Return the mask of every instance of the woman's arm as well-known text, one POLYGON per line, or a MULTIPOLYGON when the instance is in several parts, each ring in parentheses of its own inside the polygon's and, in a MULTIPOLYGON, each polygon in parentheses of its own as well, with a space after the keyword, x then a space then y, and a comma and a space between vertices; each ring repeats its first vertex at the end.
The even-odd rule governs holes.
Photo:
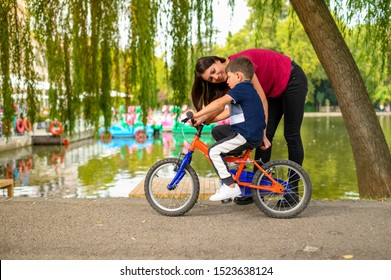
MULTIPOLYGON (((256 75, 254 75, 251 81, 253 85, 261 99, 263 106, 265 114, 265 121, 267 127, 268 119, 268 103, 263 89, 256 75)), ((263 141, 263 147, 262 145, 261 149, 265 150, 269 148, 271 145, 271 144, 266 135, 266 129, 265 127, 263 141)))
POLYGON ((266 97, 266 96, 262 87, 256 75, 254 75, 251 81, 253 85, 261 99, 265 113, 265 121, 267 125, 268 119, 268 103, 266 97))

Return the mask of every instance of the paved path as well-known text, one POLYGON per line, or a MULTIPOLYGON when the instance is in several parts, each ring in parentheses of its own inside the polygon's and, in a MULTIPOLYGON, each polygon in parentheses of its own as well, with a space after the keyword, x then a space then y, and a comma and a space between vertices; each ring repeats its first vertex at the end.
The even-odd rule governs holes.
POLYGON ((262 214, 254 205, 240 206, 233 204, 224 205, 207 201, 199 202, 186 216, 176 217, 165 217, 154 212, 145 199, 139 198, 65 199, 25 198, 18 197, 9 199, 0 198, 0 259, 150 259, 266 259, 270 260, 287 259, 354 259, 391 260, 391 201, 312 201, 309 206, 299 217, 287 220, 271 219, 262 214))

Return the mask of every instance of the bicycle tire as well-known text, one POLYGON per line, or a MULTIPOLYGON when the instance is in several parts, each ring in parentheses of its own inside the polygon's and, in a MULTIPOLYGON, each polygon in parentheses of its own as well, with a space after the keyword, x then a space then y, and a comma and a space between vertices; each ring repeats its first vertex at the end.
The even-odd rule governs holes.
POLYGON ((200 190, 200 185, 198 176, 194 169, 189 164, 185 168, 185 174, 178 184, 173 190, 169 190, 167 186, 172 180, 176 174, 177 167, 181 164, 182 160, 178 160, 177 158, 167 158, 157 162, 151 167, 146 176, 144 184, 144 189, 147 200, 154 210, 163 215, 170 216, 178 216, 183 215, 191 209, 197 201, 200 190))
MULTIPOLYGON (((252 195, 255 205, 266 215, 273 218, 293 218, 302 212, 308 205, 311 199, 312 191, 312 184, 310 178, 301 165, 289 160, 273 160, 263 165, 262 168, 276 180, 286 188, 286 192, 284 194, 280 194, 266 191, 261 191, 257 189, 252 189, 252 195)), ((252 184, 257 185, 266 185, 271 184, 270 180, 258 169, 253 178, 252 184)))

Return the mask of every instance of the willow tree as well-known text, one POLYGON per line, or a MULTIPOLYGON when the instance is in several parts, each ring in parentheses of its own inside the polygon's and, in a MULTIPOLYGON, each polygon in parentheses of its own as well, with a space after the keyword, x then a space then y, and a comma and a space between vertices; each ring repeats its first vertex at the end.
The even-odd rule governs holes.
MULTIPOLYGON (((362 77, 354 59, 334 19, 325 1, 321 0, 290 0, 290 1, 300 20, 328 77, 336 95, 350 138, 356 166, 360 197, 385 197, 391 195, 391 157, 389 148, 386 142, 385 137, 371 102, 362 77)), ((343 7, 348 14, 347 19, 358 19, 363 17, 367 26, 371 31, 368 35, 368 41, 381 50, 383 66, 388 67, 387 73, 391 74, 390 30, 391 0, 371 1, 355 0, 357 1, 347 1, 347 6, 343 7)), ((336 6, 337 9, 342 7, 336 6)))
POLYGON ((82 117, 86 123, 94 125, 95 129, 100 125, 99 120, 103 114, 106 127, 110 125, 111 117, 111 79, 112 49, 117 47, 119 0, 109 1, 85 0, 56 0, 52 1, 36 0, 26 0, 28 16, 34 24, 34 37, 37 41, 39 50, 44 53, 47 66, 47 79, 50 85, 48 93, 51 119, 58 119, 64 122, 66 130, 70 133, 75 129, 75 122, 82 117))
POLYGON ((5 0, 0 2, 0 86, 1 92, 0 101, 3 106, 3 116, 2 120, 3 126, 3 132, 8 138, 11 134, 12 122, 15 116, 15 112, 14 103, 21 100, 16 100, 12 97, 15 88, 15 94, 22 90, 27 93, 27 116, 22 117, 28 117, 33 124, 36 119, 36 113, 38 105, 37 101, 39 94, 35 88, 34 81, 37 75, 34 68, 34 58, 32 44, 31 40, 30 25, 28 18, 23 15, 25 11, 18 6, 18 0, 5 0), (11 77, 17 83, 13 85, 11 82, 11 77))
POLYGON ((113 64, 115 72, 114 89, 126 88, 127 97, 125 101, 126 105, 142 105, 144 123, 147 109, 157 106, 157 91, 155 60, 155 51, 157 32, 166 33, 166 42, 170 41, 173 45, 167 45, 166 53, 172 53, 169 64, 170 78, 173 93, 171 101, 178 105, 187 102, 189 83, 194 55, 204 54, 205 49, 202 40, 208 37, 210 46, 212 31, 212 0, 173 1, 163 0, 101 0, 55 0, 51 1, 39 0, 3 0, 1 4, 1 75, 2 101, 4 105, 4 115, 3 120, 9 132, 14 113, 13 104, 20 101, 12 99, 12 92, 16 88, 11 83, 11 74, 27 79, 27 106, 32 119, 39 111, 36 105, 35 82, 41 80, 47 81, 49 85, 48 98, 51 119, 60 119, 64 124, 65 130, 70 133, 74 130, 76 121, 82 119, 97 129, 101 124, 99 117, 104 116, 104 126, 110 126, 111 117, 113 64), (119 48, 120 27, 129 29, 129 38, 126 50, 125 71, 120 71, 119 54, 125 52, 119 48), (34 51, 44 55, 45 73, 40 77, 35 77, 32 65, 38 64, 33 55, 32 41, 34 44, 34 51), (167 25, 159 27, 159 10, 161 16, 167 19, 167 25), (119 26, 119 16, 129 19, 125 26, 119 26), (195 44, 193 39, 194 27, 197 39, 195 44), (120 81, 124 81, 125 85, 121 86, 120 81), (124 72, 126 77, 120 77, 124 72))
POLYGON ((172 56, 173 62, 170 79, 173 89, 173 102, 175 105, 179 105, 183 104, 187 95, 188 81, 186 73, 188 73, 188 66, 191 37, 191 33, 189 32, 191 23, 190 19, 191 3, 185 0, 174 0, 172 3, 171 22, 172 28, 170 34, 173 40, 173 52, 172 56))
POLYGON ((112 50, 116 49, 118 29, 118 22, 119 0, 105 0, 100 2, 102 5, 102 18, 104 19, 101 24, 102 33, 101 50, 101 72, 100 99, 100 108, 103 113, 104 119, 104 126, 106 127, 110 126, 112 114, 111 113, 112 102, 111 93, 111 88, 112 54, 112 50))
POLYGON ((74 113, 70 115, 69 128, 72 133, 76 122, 82 111, 82 102, 81 98, 83 95, 85 87, 85 78, 88 71, 87 67, 88 51, 87 18, 88 12, 87 1, 73 0, 70 11, 71 15, 71 34, 72 42, 71 51, 72 63, 72 81, 73 97, 70 98, 68 113, 74 113))
POLYGON ((155 39, 157 31, 157 15, 159 4, 157 0, 132 0, 128 9, 130 25, 129 40, 130 42, 126 60, 127 78, 125 82, 127 90, 127 94, 133 96, 133 101, 137 100, 137 105, 141 105, 143 113, 143 122, 146 121, 148 107, 156 107, 157 93, 156 80, 155 57, 154 53, 155 45, 155 39))
POLYGON ((61 115, 65 106, 63 97, 64 71, 64 66, 63 35, 60 31, 63 27, 64 21, 62 10, 63 5, 58 1, 51 1, 35 0, 27 2, 29 12, 34 18, 34 36, 40 46, 42 46, 42 50, 45 54, 47 65, 47 74, 49 85, 48 96, 50 108, 50 116, 52 119, 57 118, 61 119, 61 115))
POLYGON ((213 0, 175 0, 171 1, 165 0, 132 0, 128 9, 129 21, 129 48, 126 53, 126 64, 125 69, 126 75, 125 82, 127 95, 133 97, 127 102, 139 105, 143 108, 143 117, 145 122, 146 110, 150 107, 157 107, 157 89, 156 75, 162 75, 166 73, 156 73, 155 60, 155 52, 157 35, 164 39, 162 43, 166 55, 165 60, 167 66, 171 88, 170 101, 175 105, 179 106, 188 102, 189 84, 193 67, 193 57, 198 56, 205 53, 205 47, 211 46, 211 39, 213 34, 212 23, 213 16, 212 9, 213 0))
POLYGON ((87 53, 85 60, 85 68, 86 70, 84 80, 84 90, 83 101, 84 117, 86 122, 94 125, 95 129, 99 124, 99 118, 100 112, 99 108, 101 76, 99 74, 100 65, 99 64, 99 43, 101 39, 101 27, 103 8, 99 0, 90 0, 87 1, 88 9, 86 10, 90 12, 90 24, 87 26, 89 34, 88 40, 84 42, 87 53))
MULTIPOLYGON (((26 0, 26 16, 29 21, 33 22, 33 31, 31 35, 34 36, 34 41, 38 43, 36 47, 41 52, 45 54, 45 59, 47 66, 47 71, 40 79, 45 79, 46 74, 49 85, 48 93, 49 117, 52 119, 57 119, 64 123, 66 132, 72 131, 74 127, 75 119, 74 111, 72 110, 74 102, 74 94, 72 83, 72 61, 71 52, 73 39, 71 29, 71 16, 67 6, 67 2, 59 0, 52 1, 34 0, 26 0)), ((36 79, 29 79, 35 83, 36 79)))
POLYGON ((0 54, 1 68, 0 72, 1 76, 1 86, 4 116, 2 120, 3 124, 3 128, 7 136, 10 135, 12 124, 13 109, 12 88, 10 73, 10 66, 11 62, 10 55, 10 44, 9 40, 10 34, 10 15, 12 9, 10 1, 6 1, 0 5, 0 15, 1 19, 0 32, 1 53, 0 54))

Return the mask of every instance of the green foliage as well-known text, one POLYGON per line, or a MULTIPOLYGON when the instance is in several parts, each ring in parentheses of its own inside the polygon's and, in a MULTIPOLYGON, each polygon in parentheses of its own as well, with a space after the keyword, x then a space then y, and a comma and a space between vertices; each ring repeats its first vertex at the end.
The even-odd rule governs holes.
POLYGON ((72 28, 71 30, 72 36, 71 53, 73 66, 72 69, 72 85, 73 95, 69 99, 68 107, 69 106, 68 114, 74 113, 70 116, 69 127, 70 132, 72 133, 74 124, 77 120, 77 116, 80 116, 81 112, 81 100, 85 87, 85 81, 88 52, 87 37, 87 28, 86 24, 87 20, 87 14, 86 1, 73 0, 73 3, 71 7, 71 24, 72 28))
POLYGON ((27 105, 27 117, 33 125, 38 118, 39 106, 39 98, 42 97, 40 92, 36 89, 34 82, 38 80, 39 77, 34 68, 35 57, 33 48, 32 43, 30 37, 30 22, 26 19, 23 25, 25 28, 25 32, 23 32, 22 41, 22 46, 24 47, 22 63, 23 74, 25 79, 27 96, 26 101, 27 105))
POLYGON ((169 82, 169 78, 167 74, 168 74, 167 65, 164 61, 163 58, 158 58, 156 59, 157 81, 157 87, 159 91, 158 90, 157 100, 158 104, 168 104, 168 98, 169 88, 168 86, 169 82))
POLYGON ((75 116, 72 112, 73 102, 73 92, 71 80, 70 66, 70 58, 69 54, 70 50, 70 45, 69 38, 66 34, 64 37, 64 46, 63 44, 64 52, 64 81, 65 93, 64 102, 59 103, 64 107, 60 110, 67 113, 61 115, 61 120, 64 124, 67 121, 66 116, 67 115, 69 116, 67 125, 65 130, 72 132, 74 128, 75 122, 75 116))
POLYGON ((48 79, 50 86, 49 93, 50 117, 59 119, 65 123, 66 131, 73 132, 75 123, 83 111, 84 119, 88 124, 99 125, 100 111, 104 115, 105 126, 110 125, 111 117, 111 48, 116 48, 118 30, 117 26, 120 1, 75 0, 63 1, 55 1, 29 0, 27 6, 34 24, 34 35, 46 55, 48 79))
POLYGON ((158 1, 152 0, 132 0, 129 9, 130 11, 129 16, 131 28, 130 35, 130 46, 127 52, 127 75, 126 82, 127 93, 133 96, 133 102, 137 105, 141 105, 142 109, 143 122, 146 123, 147 112, 149 107, 156 107, 157 103, 157 98, 156 75, 154 50, 155 46, 154 42, 157 30, 157 14, 159 6, 158 1))
MULTIPOLYGON (((18 7, 18 0, 3 0, 0 4, 0 70, 1 102, 4 108, 3 122, 11 123, 15 113, 13 104, 27 104, 27 115, 32 122, 36 120, 40 110, 38 100, 41 94, 36 88, 36 81, 47 80, 50 86, 47 95, 49 99, 50 117, 63 121, 66 131, 71 133, 80 119, 97 128, 102 125, 109 126, 111 121, 111 107, 122 105, 141 105, 145 122, 148 108, 157 108, 159 102, 169 102, 179 106, 189 102, 188 95, 192 81, 195 60, 200 56, 214 54, 226 57, 243 49, 258 47, 278 50, 294 58, 303 68, 308 75, 310 91, 306 102, 315 103, 315 89, 327 78, 304 32, 288 3, 282 0, 249 0, 248 4, 251 8, 251 15, 245 27, 236 34, 230 34, 225 47, 212 46, 213 32, 213 0, 133 0, 129 1, 117 0, 25 0, 26 7, 18 7), (156 58, 155 52, 157 35, 163 39, 164 54, 162 58, 156 58), (124 49, 119 46, 125 28, 128 32, 128 40, 124 49), (125 92, 125 99, 111 97, 112 89, 125 92), (12 94, 23 91, 27 94, 27 98, 14 100, 12 94), (36 65, 46 66, 46 70, 38 75, 36 65), (40 63, 37 54, 45 54, 44 63, 40 63), (127 19, 125 26, 119 26, 119 19, 127 19), (20 81, 17 85, 11 83, 11 76, 20 81), (105 123, 100 123, 102 115, 105 123)), ((358 64, 374 103, 381 105, 391 102, 389 98, 391 69, 390 56, 390 0, 382 1, 378 0, 372 1, 357 0, 344 2, 334 1, 329 4, 358 64)), ((232 0, 228 0, 232 10, 236 6, 244 3, 232 0)), ((6 128, 5 133, 10 136, 10 130, 6 128)))
POLYGON ((165 47, 172 57, 165 57, 170 74, 169 77, 170 84, 172 91, 169 95, 169 102, 179 106, 189 103, 189 94, 191 82, 194 74, 193 70, 196 59, 203 55, 211 49, 213 32, 213 0, 196 0, 190 1, 176 0, 174 1, 161 1, 166 3, 162 18, 167 17, 166 22, 162 22, 167 32, 163 38, 171 38, 165 41, 165 47))
POLYGON ((326 75, 308 38, 302 26, 297 24, 299 22, 295 14, 283 20, 279 21, 277 25, 277 30, 275 40, 279 46, 278 50, 294 59, 303 69, 307 75, 308 83, 308 92, 306 102, 309 103, 315 104, 315 98, 316 92, 315 90, 322 81, 327 79, 326 75), (292 26, 296 26, 296 28, 291 29, 292 26))
POLYGON ((391 74, 391 44, 391 36, 390 32, 391 26, 391 0, 375 0, 371 1, 361 0, 352 0, 348 1, 334 1, 329 5, 337 17, 336 21, 339 25, 341 32, 345 35, 349 33, 355 36, 356 42, 363 41, 368 47, 365 49, 367 57, 371 58, 373 65, 380 65, 386 68, 389 75, 391 74), (352 29, 348 29, 347 26, 354 26, 355 32, 352 34, 352 29))
POLYGON ((1 66, 0 70, 1 78, 1 86, 4 118, 3 116, 2 120, 4 133, 8 138, 11 132, 12 117, 14 112, 13 107, 12 91, 12 87, 10 77, 10 63, 11 49, 9 37, 10 38, 15 35, 13 32, 10 32, 10 16, 12 16, 11 7, 11 1, 6 1, 3 3, 1 3, 0 10, 1 25, 0 26, 0 44, 1 42, 0 49, 1 51, 0 56, 0 60, 1 66))
MULTIPOLYGON (((353 28, 345 35, 345 39, 354 57, 363 79, 366 85, 367 90, 373 104, 377 107, 382 107, 387 104, 391 104, 391 76, 387 67, 382 67, 383 63, 380 58, 385 54, 381 53, 381 49, 372 46, 372 43, 367 41, 367 34, 371 32, 367 25, 362 26, 358 25, 353 28), (373 55, 369 55, 369 50, 373 50, 373 55)), ((385 61, 390 61, 387 57, 385 61)))
POLYGON ((174 0, 172 3, 172 11, 170 20, 172 27, 170 34, 173 39, 173 64, 171 70, 171 75, 170 79, 173 90, 173 105, 183 105, 188 94, 188 76, 185 74, 188 73, 188 64, 189 56, 188 51, 190 46, 191 38, 189 38, 190 20, 189 20, 191 8, 187 0, 174 0))
POLYGON ((0 72, 0 86, 1 90, 0 103, 3 107, 3 117, 1 121, 4 123, 3 128, 4 133, 8 138, 11 134, 12 122, 14 118, 15 114, 14 104, 17 102, 21 105, 22 100, 14 100, 12 93, 21 93, 25 90, 27 97, 25 102, 27 103, 27 116, 22 116, 29 118, 33 124, 36 118, 36 112, 38 108, 37 100, 39 95, 33 82, 37 77, 34 67, 34 59, 32 44, 30 34, 30 26, 29 21, 18 16, 22 12, 16 0, 5 0, 0 3, 0 72), (14 84, 10 83, 13 78, 14 84))
POLYGON ((102 19, 106 19, 101 22, 101 32, 102 36, 101 45, 101 74, 100 97, 99 101, 101 111, 103 112, 104 120, 104 125, 107 129, 111 124, 111 119, 112 115, 111 110, 112 105, 111 90, 111 80, 112 62, 111 51, 112 45, 115 50, 115 43, 117 43, 115 35, 117 33, 118 11, 119 5, 118 1, 106 0, 100 2, 102 5, 102 19))
POLYGON ((255 30, 255 47, 259 47, 261 44, 264 48, 267 47, 263 45, 263 39, 265 34, 271 34, 275 33, 276 24, 279 18, 284 17, 284 9, 286 9, 285 1, 281 0, 260 0, 262 1, 248 0, 248 6, 252 7, 253 11, 252 24, 255 30), (267 26, 267 28, 264 27, 267 26))
MULTIPOLYGON (((327 81, 327 77, 305 32, 297 17, 293 12, 293 9, 287 4, 281 7, 278 3, 271 1, 249 1, 248 4, 251 9, 250 17, 247 21, 246 25, 237 33, 229 36, 224 47, 215 47, 214 52, 218 55, 225 57, 245 49, 257 47, 273 49, 286 54, 294 59, 306 72, 309 84, 309 91, 307 97, 307 104, 315 104, 320 97, 323 102, 326 92, 333 103, 335 96, 330 93, 331 88, 322 86, 324 81, 327 81), (279 20, 264 16, 274 13, 279 20)), ((336 18, 341 30, 345 35, 345 39, 357 63, 365 81, 371 98, 374 104, 383 105, 390 103, 390 81, 387 67, 380 67, 385 61, 389 61, 388 54, 382 53, 379 48, 375 46, 373 41, 368 41, 367 35, 375 26, 361 25, 355 24, 350 27, 340 19, 336 18), (375 52, 371 55, 371 51, 375 52)), ((388 47, 391 45, 388 39, 388 47)), ((379 29, 382 27, 375 27, 379 29)))
POLYGON ((298 24, 296 15, 289 12, 289 6, 280 7, 278 3, 276 4, 280 11, 278 14, 279 21, 269 17, 263 18, 261 28, 258 23, 259 17, 265 13, 272 14, 271 7, 264 6, 265 11, 258 11, 260 2, 254 1, 248 1, 251 8, 250 16, 245 26, 237 33, 228 37, 226 46, 221 48, 216 48, 216 54, 226 57, 237 52, 247 49, 257 47, 275 50, 285 54, 293 58, 303 69, 306 72, 309 84, 309 91, 307 97, 307 103, 315 103, 314 95, 316 86, 322 81, 327 78, 309 40, 308 39, 302 26, 298 24))

